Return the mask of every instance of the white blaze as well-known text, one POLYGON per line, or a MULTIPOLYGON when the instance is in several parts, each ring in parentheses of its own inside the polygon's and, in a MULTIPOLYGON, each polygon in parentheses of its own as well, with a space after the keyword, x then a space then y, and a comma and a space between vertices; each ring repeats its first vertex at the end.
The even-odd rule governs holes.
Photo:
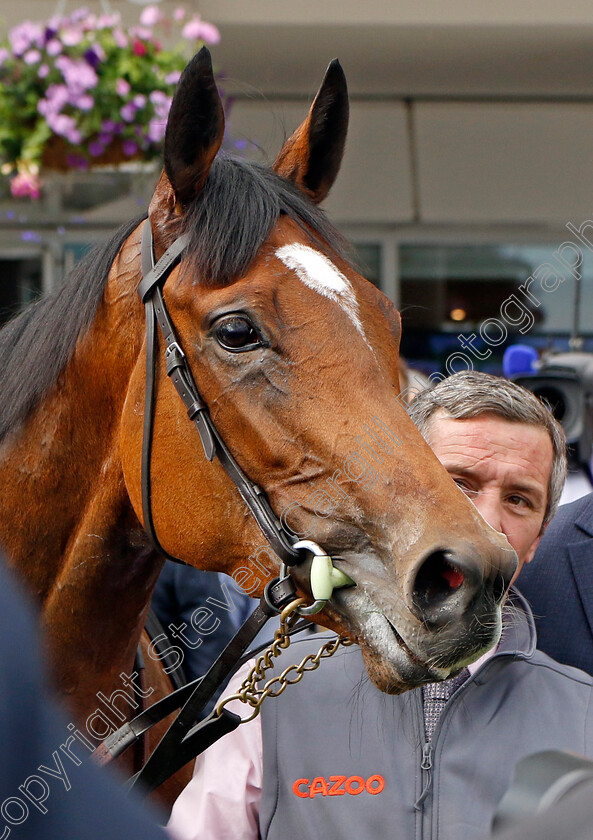
POLYGON ((363 329, 359 316, 359 306, 350 282, 327 257, 312 248, 299 243, 295 243, 279 248, 276 252, 276 257, 282 261, 286 267, 294 271, 302 282, 309 288, 337 303, 348 316, 371 350, 363 329))

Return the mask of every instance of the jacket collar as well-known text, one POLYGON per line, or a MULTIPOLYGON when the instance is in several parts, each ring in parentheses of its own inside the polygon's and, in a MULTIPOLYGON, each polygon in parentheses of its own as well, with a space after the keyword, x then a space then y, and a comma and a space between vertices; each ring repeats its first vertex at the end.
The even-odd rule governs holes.
POLYGON ((503 610, 503 630, 500 642, 493 657, 506 656, 515 656, 523 658, 529 658, 534 654, 537 644, 537 639, 534 619, 532 611, 527 601, 516 588, 512 587, 503 610))
POLYGON ((593 492, 588 496, 588 500, 582 509, 578 517, 575 521, 575 526, 577 527, 587 535, 593 538, 593 492))

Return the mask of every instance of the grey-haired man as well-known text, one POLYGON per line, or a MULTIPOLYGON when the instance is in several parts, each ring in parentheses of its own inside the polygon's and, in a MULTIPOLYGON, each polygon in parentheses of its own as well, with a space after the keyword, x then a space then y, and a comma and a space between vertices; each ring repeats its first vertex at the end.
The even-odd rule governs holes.
MULTIPOLYGON (((593 757, 593 679, 580 671, 559 665, 537 650, 531 611, 516 590, 508 601, 501 643, 458 678, 395 696, 383 695, 367 680, 358 648, 347 648, 263 707, 260 719, 240 727, 199 759, 194 778, 175 804, 168 830, 179 840, 218 838, 264 839, 390 837, 412 840, 476 840, 488 837, 493 811, 510 783, 517 760, 541 749, 567 749, 593 757)), ((519 557, 519 568, 531 560, 540 538, 557 505, 565 475, 564 437, 560 426, 533 395, 510 382, 479 373, 459 373, 420 394, 409 408, 413 419, 449 473, 493 527, 504 532, 519 557)), ((323 634, 310 641, 296 642, 280 660, 280 670, 319 648, 323 634)))

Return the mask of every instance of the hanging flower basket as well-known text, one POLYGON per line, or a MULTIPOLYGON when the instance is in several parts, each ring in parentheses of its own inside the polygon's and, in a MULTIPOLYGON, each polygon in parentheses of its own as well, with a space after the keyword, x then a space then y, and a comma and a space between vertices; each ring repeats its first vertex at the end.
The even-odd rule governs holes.
POLYGON ((188 17, 183 7, 178 8, 171 19, 166 18, 157 6, 147 6, 142 11, 138 25, 123 29, 119 14, 95 15, 84 9, 79 9, 64 17, 55 17, 43 22, 25 21, 11 29, 5 42, 0 45, 0 173, 11 178, 11 192, 16 197, 38 198, 41 192, 43 169, 64 171, 108 164, 116 165, 133 160, 149 161, 160 157, 168 113, 176 83, 189 58, 203 44, 213 44, 219 41, 218 29, 198 16, 188 17), (175 45, 165 48, 164 43, 175 45))

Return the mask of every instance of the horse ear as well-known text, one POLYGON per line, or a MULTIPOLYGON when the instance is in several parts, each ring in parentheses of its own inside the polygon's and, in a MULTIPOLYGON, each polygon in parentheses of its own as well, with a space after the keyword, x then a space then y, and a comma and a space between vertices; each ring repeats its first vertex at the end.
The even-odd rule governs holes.
POLYGON ((221 145, 224 133, 224 112, 214 77, 210 53, 204 46, 187 65, 179 81, 171 106, 165 135, 164 156, 164 166, 178 201, 182 204, 188 204, 201 190, 211 165, 221 145))
POLYGON ((339 170, 344 150, 348 124, 349 107, 347 86, 345 76, 339 62, 336 58, 329 65, 320 88, 311 107, 308 117, 285 143, 272 167, 275 172, 289 179, 310 196, 314 203, 320 203, 329 192, 339 170))

